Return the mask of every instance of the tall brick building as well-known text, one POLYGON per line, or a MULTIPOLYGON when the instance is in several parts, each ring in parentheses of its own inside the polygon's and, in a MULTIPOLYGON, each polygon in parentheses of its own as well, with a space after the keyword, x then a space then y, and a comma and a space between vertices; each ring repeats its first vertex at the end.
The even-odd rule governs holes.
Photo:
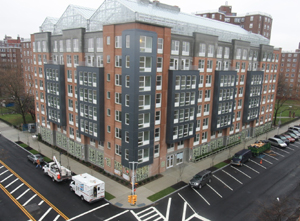
POLYGON ((196 12, 196 15, 228 23, 240 26, 241 27, 250 32, 254 33, 259 34, 269 39, 271 38, 272 20, 273 22, 272 16, 268 14, 260 12, 251 12, 247 13, 244 15, 237 15, 237 13, 233 12, 232 11, 232 6, 230 6, 226 4, 227 5, 224 5, 220 6, 218 11, 198 12, 196 12))
POLYGON ((61 17, 56 23, 43 22, 48 27, 41 26, 41 32, 31 35, 31 41, 35 88, 35 99, 38 130, 42 134, 42 139, 67 151, 74 156, 103 168, 107 171, 129 180, 130 162, 139 162, 137 171, 137 180, 141 180, 201 156, 225 145, 240 141, 246 137, 261 133, 271 127, 281 51, 269 45, 269 39, 248 32, 240 27, 179 12, 180 8, 155 2, 143 1, 112 0, 104 2, 97 10, 70 5, 61 17), (76 18, 76 22, 69 18, 76 18))

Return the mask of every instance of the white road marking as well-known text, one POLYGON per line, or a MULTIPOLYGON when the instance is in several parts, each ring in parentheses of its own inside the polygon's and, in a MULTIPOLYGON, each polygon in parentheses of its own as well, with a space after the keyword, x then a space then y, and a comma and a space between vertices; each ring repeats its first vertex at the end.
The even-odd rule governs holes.
POLYGON ((230 187, 224 182, 220 179, 214 175, 212 176, 214 177, 220 181, 222 183, 228 188, 232 191, 234 190, 230 187))
POLYGON ((260 159, 262 160, 269 163, 269 164, 273 164, 273 163, 263 158, 260 159))
POLYGON ((61 215, 57 215, 53 221, 59 220, 58 219, 60 216, 61 215))
POLYGON ((162 219, 165 220, 166 218, 154 207, 150 207, 146 209, 135 214, 140 218, 138 219, 140 219, 151 214, 154 214, 142 220, 145 221, 146 221, 155 217, 155 216, 159 216, 156 220, 162 219), (144 215, 139 215, 142 214, 144 215), (150 212, 147 212, 148 211, 150 212), (145 213, 146 212, 148 213, 145 213))
POLYGON ((23 183, 21 184, 17 187, 11 192, 10 191, 11 195, 13 193, 22 186, 25 184, 23 183))
POLYGON ((231 167, 243 174, 249 178, 251 178, 251 177, 242 171, 232 166, 231 167))
POLYGON ((29 188, 21 194, 17 199, 16 197, 16 200, 20 199, 23 195, 25 195, 30 189, 29 188))
MULTIPOLYGON (((184 200, 194 213, 197 213, 195 211, 190 205, 180 194, 180 193, 177 194, 184 200)), ((193 190, 195 189, 193 188, 192 188, 193 190)), ((196 192, 197 192, 197 191, 196 190, 196 192)))
POLYGON ((245 164, 242 165, 250 169, 259 174, 261 172, 259 172, 251 167, 245 164))
POLYGON ((141 221, 141 219, 139 219, 139 218, 134 211, 130 210, 130 211, 138 221, 141 221))
POLYGON ((265 156, 271 157, 272 158, 278 161, 278 158, 276 158, 266 153, 265 152, 265 156))
POLYGON ((24 203, 23 206, 26 206, 33 198, 37 196, 35 193, 31 198, 24 203))
POLYGON ((44 201, 42 200, 38 205, 40 206, 44 201))
POLYGON ((216 194, 222 198, 222 196, 213 188, 208 184, 206 185, 211 188, 216 194))
POLYGON ((169 215, 171 203, 172 198, 169 198, 168 203, 166 214, 166 218, 165 221, 168 221, 169 219, 169 215))
POLYGON ((10 175, 4 179, 0 181, 2 183, 3 182, 12 176, 14 175, 12 174, 10 175))
POLYGON ((130 210, 126 210, 124 211, 109 218, 104 221, 108 221, 115 218, 128 212, 130 210))
POLYGON ((280 156, 285 157, 284 155, 280 154, 277 152, 272 150, 272 152, 280 156))
POLYGON ((294 147, 299 148, 298 146, 294 144, 289 144, 294 147))
POLYGON ((237 179, 227 172, 223 170, 222 171, 234 179, 241 184, 244 184, 242 182, 237 179))
POLYGON ((4 187, 7 188, 8 187, 18 180, 18 178, 15 179, 15 180, 10 183, 6 186, 4 187))
POLYGON ((250 161, 260 166, 265 169, 267 169, 267 168, 260 164, 255 161, 254 161, 250 159, 250 161))
POLYGON ((92 212, 96 210, 106 206, 110 204, 108 203, 107 203, 103 205, 95 208, 93 209, 78 215, 68 220, 74 220, 82 216, 92 212))
POLYGON ((281 151, 289 154, 290 152, 287 151, 279 148, 277 149, 281 151))
POLYGON ((1 169, 5 166, 1 166, 0 169, 1 169))
POLYGON ((0 176, 9 171, 7 170, 6 170, 0 174, 0 176))
MULTIPOLYGON (((205 202, 209 205, 211 204, 197 191, 193 188, 192 188, 205 202)), ((194 211, 194 213, 195 213, 195 212, 194 211)))
POLYGON ((187 203, 188 202, 184 201, 184 204, 182 216, 182 221, 183 221, 187 220, 185 219, 186 211, 186 207, 187 203))
POLYGON ((208 219, 203 217, 198 214, 194 214, 187 219, 185 220, 188 221, 195 217, 199 219, 199 220, 206 221, 211 221, 208 219))
POLYGON ((42 221, 45 217, 52 209, 52 207, 50 207, 43 215, 38 221, 42 221))
POLYGON ((287 147, 286 146, 287 149, 294 150, 293 148, 287 147))

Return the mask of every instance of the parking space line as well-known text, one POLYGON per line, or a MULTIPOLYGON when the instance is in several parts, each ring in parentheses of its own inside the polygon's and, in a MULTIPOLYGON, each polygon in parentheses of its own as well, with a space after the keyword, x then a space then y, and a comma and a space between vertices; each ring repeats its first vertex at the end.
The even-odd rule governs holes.
POLYGON ((251 179, 251 177, 245 173, 238 169, 232 166, 231 167, 233 168, 246 176, 251 179))
POLYGON ((108 218, 109 219, 107 219, 103 221, 108 221, 122 215, 125 213, 126 213, 130 210, 126 210, 113 216, 108 218))
POLYGON ((10 183, 6 186, 4 187, 7 188, 8 187, 18 180, 18 178, 15 179, 15 180, 10 183))
POLYGON ((53 221, 59 220, 58 219, 60 216, 61 215, 57 215, 53 221))
POLYGON ((101 206, 95 208, 91 210, 85 212, 74 217, 70 219, 67 220, 74 220, 82 216, 92 212, 96 210, 106 206, 110 204, 109 203, 105 203, 107 204, 104 204, 101 206))
POLYGON ((250 161, 260 166, 265 169, 268 169, 255 161, 250 159, 250 161))
POLYGON ((223 198, 217 191, 208 184, 206 185, 211 188, 214 192, 222 198, 223 198))
POLYGON ((280 154, 277 152, 273 150, 272 151, 272 152, 280 156, 285 157, 284 155, 280 154))
POLYGON ((0 170, 1 169, 5 166, 0 166, 0 170))
MULTIPOLYGON (((193 188, 192 188, 205 202, 209 205, 211 204, 197 191, 193 188)), ((194 212, 195 214, 195 211, 194 212)))
POLYGON ((12 176, 14 175, 12 174, 10 175, 4 179, 0 181, 2 183, 3 182, 12 176))
POLYGON ((33 198, 37 196, 36 194, 34 195, 21 206, 26 206, 33 198))
POLYGON ((276 158, 266 153, 265 152, 265 156, 271 157, 272 158, 278 161, 278 158, 276 158))
POLYGON ((13 193, 22 186, 25 184, 23 183, 21 184, 17 187, 11 192, 9 193, 12 194, 13 193))
POLYGON ((23 192, 20 196, 15 199, 18 200, 30 190, 29 187, 27 190, 23 192))
POLYGON ((244 184, 242 182, 237 179, 227 172, 223 170, 222 171, 234 179, 241 184, 244 184))
POLYGON ((7 170, 6 170, 0 174, 0 176, 9 171, 7 170))
POLYGON ((291 152, 285 151, 287 150, 283 150, 279 148, 277 149, 281 151, 289 154, 291 152))
POLYGON ((224 182, 220 179, 214 175, 212 176, 214 177, 220 181, 222 183, 228 188, 232 191, 234 190, 230 187, 224 182))
POLYGON ((294 149, 290 147, 286 147, 287 149, 294 150, 294 149))
POLYGON ((184 201, 183 211, 182 216, 182 221, 185 221, 186 211, 186 207, 187 203, 188 202, 184 201))
POLYGON ((259 174, 261 172, 259 172, 251 167, 245 164, 242 164, 245 166, 250 169, 259 174))
POLYGON ((42 200, 38 205, 40 206, 44 201, 42 200))
POLYGON ((270 164, 274 164, 273 163, 263 158, 261 158, 262 160, 270 164))
POLYGON ((294 147, 299 148, 298 146, 294 144, 289 144, 294 147))
POLYGON ((168 204, 166 213, 166 217, 165 221, 168 221, 169 219, 169 215, 171 203, 172 198, 170 197, 168 200, 168 204))
POLYGON ((52 209, 51 206, 43 215, 38 221, 42 221, 45 217, 52 209))

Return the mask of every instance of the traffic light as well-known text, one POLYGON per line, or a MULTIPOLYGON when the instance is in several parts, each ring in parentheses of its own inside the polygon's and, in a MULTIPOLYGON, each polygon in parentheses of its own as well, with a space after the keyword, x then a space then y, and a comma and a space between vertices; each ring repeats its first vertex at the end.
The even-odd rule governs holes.
POLYGON ((132 204, 136 204, 137 199, 137 195, 132 195, 132 204))
POLYGON ((131 203, 132 203, 132 195, 129 195, 128 198, 128 202, 131 203))

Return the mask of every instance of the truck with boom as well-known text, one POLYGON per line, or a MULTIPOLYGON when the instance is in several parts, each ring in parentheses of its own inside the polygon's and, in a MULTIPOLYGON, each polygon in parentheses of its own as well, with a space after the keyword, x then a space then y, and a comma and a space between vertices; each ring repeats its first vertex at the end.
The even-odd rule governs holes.
POLYGON ((60 164, 57 160, 55 156, 53 156, 53 162, 50 162, 47 166, 47 163, 43 168, 44 173, 51 177, 53 182, 55 181, 60 182, 64 180, 68 180, 71 179, 72 175, 72 172, 68 169, 60 165, 60 164))
POLYGON ((78 175, 72 176, 72 180, 70 184, 70 190, 75 192, 75 194, 79 196, 81 199, 86 201, 90 203, 101 199, 105 197, 105 183, 102 181, 91 175, 87 173, 83 173, 78 175))
POLYGON ((257 156, 264 152, 268 150, 270 150, 271 146, 269 142, 266 140, 260 140, 262 141, 257 141, 253 144, 249 145, 248 148, 252 153, 253 156, 257 156))

